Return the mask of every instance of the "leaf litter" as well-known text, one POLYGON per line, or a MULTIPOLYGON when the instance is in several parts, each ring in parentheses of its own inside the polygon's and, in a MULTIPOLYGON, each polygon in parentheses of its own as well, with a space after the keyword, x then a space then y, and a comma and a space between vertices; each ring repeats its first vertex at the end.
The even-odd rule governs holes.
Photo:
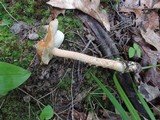
POLYGON ((107 30, 110 31, 110 25, 108 20, 108 16, 105 10, 101 10, 99 9, 100 1, 101 0, 77 0, 79 1, 71 0, 50 0, 50 1, 46 3, 50 5, 51 5, 51 6, 63 9, 76 9, 80 10, 85 13, 91 16, 96 19, 101 23, 102 23, 107 30))
MULTIPOLYGON (((141 32, 138 32, 134 35, 132 35, 134 40, 139 44, 142 50, 142 57, 140 61, 142 66, 152 65, 156 65, 160 63, 160 36, 159 32, 160 28, 159 21, 160 21, 158 9, 160 8, 160 1, 158 0, 127 0, 121 3, 120 12, 125 13, 129 16, 129 14, 133 13, 136 17, 135 22, 137 27, 138 28, 133 30, 139 31, 141 32)), ((143 82, 148 83, 152 83, 153 86, 160 88, 160 72, 157 67, 156 69, 155 67, 144 71, 145 74, 142 75, 143 79, 143 82)))

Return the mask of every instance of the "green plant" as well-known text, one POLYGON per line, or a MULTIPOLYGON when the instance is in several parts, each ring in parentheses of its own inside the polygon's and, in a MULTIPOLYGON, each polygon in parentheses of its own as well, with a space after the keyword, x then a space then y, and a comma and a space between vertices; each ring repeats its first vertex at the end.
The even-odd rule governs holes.
POLYGON ((113 78, 114 82, 119 93, 122 99, 130 112, 132 116, 133 120, 141 120, 137 112, 130 101, 125 93, 120 85, 116 76, 116 73, 114 73, 113 78))
POLYGON ((15 65, 3 62, 0 62, 0 95, 4 96, 5 95, 10 91, 16 88, 26 81, 29 77, 32 74, 29 71, 17 66, 15 66, 15 65))
POLYGON ((146 102, 143 98, 141 94, 137 89, 135 84, 133 83, 134 90, 135 90, 140 101, 143 106, 148 114, 151 120, 156 120, 156 118, 155 118, 153 113, 146 102))
POLYGON ((152 68, 159 67, 160 67, 160 64, 156 64, 158 65, 151 65, 142 67, 143 70, 152 68))
POLYGON ((101 82, 96 76, 91 73, 91 74, 93 78, 104 92, 112 103, 117 110, 120 114, 123 119, 125 120, 129 120, 130 118, 126 113, 122 106, 120 104, 117 100, 112 94, 113 93, 109 93, 111 92, 106 88, 105 84, 104 86, 102 82, 101 84, 101 82))
POLYGON ((53 108, 49 105, 45 106, 40 115, 40 119, 43 120, 48 120, 52 118, 54 114, 53 108))
POLYGON ((71 82, 72 82, 71 78, 67 75, 62 79, 60 80, 57 86, 62 89, 69 90, 70 88, 71 82))
POLYGON ((59 28, 64 34, 65 32, 65 38, 70 40, 73 41, 75 40, 76 32, 73 32, 78 30, 81 34, 82 29, 83 31, 82 24, 79 19, 76 18, 74 14, 74 11, 72 10, 68 10, 67 9, 66 14, 65 16, 59 16, 58 18, 59 24, 59 28))
POLYGON ((128 54, 129 54, 129 58, 131 58, 135 56, 136 54, 140 59, 141 55, 141 50, 138 44, 136 43, 134 43, 132 47, 129 47, 128 54))
POLYGON ((89 85, 94 82, 94 80, 91 74, 89 73, 91 73, 96 76, 100 79, 105 79, 107 77, 105 73, 97 69, 97 67, 93 66, 91 66, 85 70, 85 74, 84 74, 87 79, 87 84, 89 85))
POLYGON ((26 41, 28 40, 22 41, 19 37, 15 35, 10 32, 10 28, 16 20, 17 21, 23 21, 28 23, 29 24, 33 24, 38 17, 39 16, 43 15, 43 19, 47 19, 47 18, 49 15, 49 9, 44 9, 44 8, 48 7, 45 4, 37 8, 35 5, 37 2, 33 0, 29 0, 23 1, 24 0, 15 1, 15 3, 11 6, 8 4, 3 0, 0 3, 0 26, 1 26, 0 33, 0 50, 1 54, 0 61, 7 61, 14 64, 19 66, 19 65, 23 67, 27 67, 30 63, 33 57, 33 52, 31 52, 33 48, 34 41, 26 41), (41 9, 42 6, 43 9, 41 9), (37 11, 39 12, 34 12, 37 11))

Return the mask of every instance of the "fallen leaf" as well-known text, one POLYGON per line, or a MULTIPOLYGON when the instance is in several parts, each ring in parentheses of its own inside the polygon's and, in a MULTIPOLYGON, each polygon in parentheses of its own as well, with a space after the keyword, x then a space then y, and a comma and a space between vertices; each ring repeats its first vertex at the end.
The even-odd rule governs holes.
POLYGON ((155 116, 159 116, 160 114, 160 105, 154 105, 152 108, 153 112, 155 116))
MULTIPOLYGON (((142 64, 143 66, 152 65, 158 65, 156 64, 160 63, 160 52, 151 50, 151 49, 145 46, 142 46, 142 48, 144 51, 143 55, 142 64)), ((153 83, 154 86, 158 86, 160 89, 160 78, 159 80, 160 76, 160 71, 158 70, 156 69, 158 68, 152 68, 146 71, 145 72, 143 75, 144 80, 145 82, 149 82, 153 83)))
POLYGON ((102 110, 102 114, 104 115, 102 115, 105 119, 106 120, 122 120, 122 117, 118 114, 117 114, 114 112, 112 112, 108 110, 102 110))
POLYGON ((141 93, 144 99, 145 98, 148 102, 154 99, 160 95, 160 92, 158 87, 156 85, 156 87, 149 85, 145 83, 141 83, 138 87, 138 88, 141 93))
POLYGON ((151 29, 152 30, 159 29, 159 16, 157 12, 155 11, 151 11, 150 13, 145 15, 144 20, 143 22, 142 20, 142 24, 143 24, 145 29, 151 29), (146 20, 145 21, 145 19, 146 19, 146 20))
POLYGON ((160 87, 160 72, 156 70, 158 69, 155 68, 153 68, 149 70, 145 73, 145 75, 144 79, 153 83, 153 85, 158 87, 159 89, 160 87))
POLYGON ((95 112, 89 112, 86 120, 94 120, 92 119, 100 120, 95 112))
POLYGON ((160 1, 158 1, 158 2, 154 4, 153 8, 158 9, 160 8, 160 1))
POLYGON ((158 51, 160 52, 160 36, 157 35, 153 30, 149 29, 147 29, 145 33, 142 29, 141 31, 140 29, 142 37, 146 40, 145 41, 155 47, 157 50, 158 51))
POLYGON ((148 8, 149 9, 153 8, 153 4, 154 5, 158 2, 154 3, 156 2, 153 0, 125 0, 125 2, 123 2, 123 6, 129 9, 144 9, 148 8))
MULTIPOLYGON (((142 38, 143 37, 141 37, 138 35, 134 36, 133 36, 135 41, 141 46, 142 54, 142 58, 140 64, 145 67, 146 66, 151 65, 155 66, 153 65, 156 65, 160 63, 160 53, 159 51, 155 51, 151 50, 150 46, 147 45, 149 44, 146 44, 142 38)), ((160 87, 160 70, 157 69, 159 68, 152 68, 148 70, 144 70, 143 75, 142 73, 143 82, 145 83, 149 82, 153 84, 154 86, 158 86, 159 89, 160 87)))
POLYGON ((93 120, 94 117, 92 116, 94 116, 92 112, 89 112, 86 120, 93 120))
POLYGON ((101 0, 77 0, 79 1, 71 0, 51 0, 48 2, 46 3, 54 7, 57 7, 63 9, 76 9, 80 10, 96 19, 97 20, 102 24, 103 24, 105 28, 109 31, 110 31, 110 25, 109 23, 107 14, 105 10, 101 10, 101 12, 98 7, 99 7, 100 1, 101 0))
POLYGON ((153 5, 156 5, 157 9, 160 3, 156 2, 152 0, 127 0, 121 4, 120 8, 120 12, 122 12, 131 13, 131 12, 135 13, 136 17, 135 23, 136 21, 136 26, 140 25, 144 27, 145 29, 149 28, 153 30, 158 29, 159 29, 159 16, 157 11, 155 10, 153 10, 149 12, 145 12, 144 8, 145 9, 153 9, 153 5))
POLYGON ((88 88, 90 89, 83 91, 77 95, 74 101, 76 102, 80 102, 88 95, 92 88, 88 88))
POLYGON ((65 10, 63 9, 58 8, 54 7, 51 8, 51 13, 52 19, 58 18, 56 17, 61 14, 64 15, 65 14, 65 10))
POLYGON ((82 112, 80 112, 74 109, 73 111, 73 115, 75 120, 86 120, 86 114, 82 112))

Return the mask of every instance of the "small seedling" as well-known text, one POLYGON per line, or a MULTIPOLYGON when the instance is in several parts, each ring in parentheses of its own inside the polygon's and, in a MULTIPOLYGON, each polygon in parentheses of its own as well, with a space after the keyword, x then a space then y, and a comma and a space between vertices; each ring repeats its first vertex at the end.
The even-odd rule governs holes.
POLYGON ((141 50, 138 44, 136 43, 134 43, 132 47, 130 47, 128 51, 129 57, 129 58, 133 58, 136 54, 140 59, 141 55, 141 50))
POLYGON ((40 115, 40 120, 48 120, 52 118, 54 114, 53 108, 49 105, 48 105, 46 106, 45 106, 40 115))

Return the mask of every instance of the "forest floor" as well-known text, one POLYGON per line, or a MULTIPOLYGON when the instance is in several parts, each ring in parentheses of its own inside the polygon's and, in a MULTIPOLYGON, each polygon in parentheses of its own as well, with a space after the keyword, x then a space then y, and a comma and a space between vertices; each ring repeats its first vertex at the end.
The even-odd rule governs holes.
MULTIPOLYGON (((42 105, 51 105, 53 108, 55 113, 53 119, 72 120, 70 119, 81 120, 90 120, 94 119, 98 120, 120 120, 121 118, 110 101, 104 93, 100 86, 96 83, 91 74, 97 77, 110 91, 126 110, 128 111, 116 89, 113 80, 113 73, 103 68, 86 64, 79 61, 55 57, 50 61, 48 65, 40 65, 41 61, 36 52, 35 45, 38 41, 44 38, 47 32, 44 29, 44 25, 48 25, 50 21, 54 19, 59 12, 61 14, 57 16, 59 23, 58 29, 64 33, 65 39, 60 48, 68 50, 75 51, 102 58, 123 59, 127 61, 133 61, 139 63, 142 67, 151 65, 153 68, 144 70, 137 75, 130 73, 133 80, 137 86, 144 90, 143 96, 147 101, 155 116, 159 119, 160 111, 159 97, 160 79, 160 68, 154 66, 160 64, 160 27, 159 23, 160 13, 159 9, 155 8, 154 9, 150 8, 144 9, 139 5, 138 9, 132 9, 128 7, 125 10, 122 2, 106 0, 102 1, 99 7, 105 10, 108 15, 108 23, 110 26, 110 31, 106 32, 106 26, 100 25, 116 46, 120 53, 114 53, 108 54, 110 47, 101 45, 103 42, 100 43, 95 31, 84 22, 81 18, 81 11, 77 10, 67 10, 63 11, 55 9, 50 5, 46 4, 46 0, 39 0, 35 1, 29 0, 2 0, 0 6, 0 61, 11 63, 24 68, 28 70, 32 73, 29 79, 22 85, 18 88, 10 92, 5 96, 0 98, 0 120, 39 120, 40 113, 44 106, 42 105), (139 79, 135 79, 138 75, 139 79)), ((100 37, 104 37, 103 33, 99 33, 100 37)), ((123 89, 130 89, 131 86, 129 86, 123 89)), ((134 100, 132 95, 127 96, 134 100)), ((134 4, 133 0, 130 4, 134 4)), ((127 81, 127 78, 122 81, 127 81)))

